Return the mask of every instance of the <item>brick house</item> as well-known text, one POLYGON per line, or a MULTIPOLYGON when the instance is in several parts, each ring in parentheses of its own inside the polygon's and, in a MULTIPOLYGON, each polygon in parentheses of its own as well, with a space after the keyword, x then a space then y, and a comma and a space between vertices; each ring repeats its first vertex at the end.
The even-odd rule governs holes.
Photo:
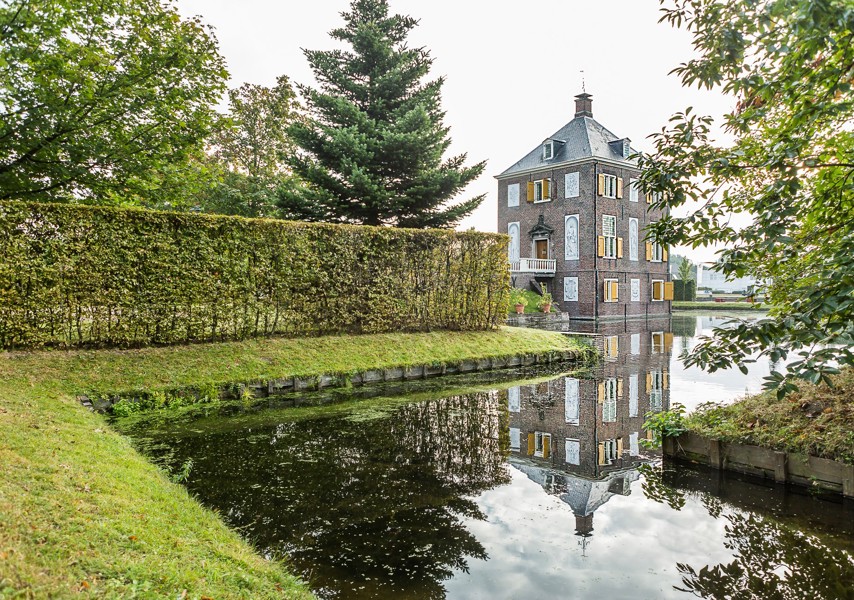
POLYGON ((610 319, 669 314, 673 291, 667 267, 667 249, 644 240, 647 225, 662 217, 661 210, 653 208, 633 183, 640 174, 628 138, 619 138, 592 118, 592 95, 582 93, 576 97, 575 117, 498 177, 498 230, 507 232, 511 239, 509 254, 513 286, 543 288, 552 294, 557 305, 575 319, 610 319))

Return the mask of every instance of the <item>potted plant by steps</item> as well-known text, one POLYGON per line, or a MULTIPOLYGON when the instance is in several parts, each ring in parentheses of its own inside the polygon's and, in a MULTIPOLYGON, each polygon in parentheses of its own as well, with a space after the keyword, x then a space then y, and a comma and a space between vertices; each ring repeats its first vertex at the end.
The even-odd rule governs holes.
POLYGON ((548 313, 551 311, 551 307, 553 299, 550 293, 546 292, 542 296, 539 302, 539 306, 543 313, 548 313))
POLYGON ((527 300, 522 290, 517 288, 511 288, 510 297, 510 305, 514 306, 517 314, 523 314, 525 308, 527 304, 527 300))

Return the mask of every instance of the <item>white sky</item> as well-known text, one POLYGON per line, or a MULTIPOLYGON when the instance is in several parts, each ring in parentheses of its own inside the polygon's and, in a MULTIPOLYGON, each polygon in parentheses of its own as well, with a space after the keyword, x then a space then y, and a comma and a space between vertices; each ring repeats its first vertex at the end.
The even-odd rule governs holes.
MULTIPOLYGON (((461 199, 486 192, 487 200, 459 226, 495 232, 497 184, 493 177, 510 166, 574 116, 574 95, 581 92, 581 69, 584 73, 587 91, 593 95, 593 116, 617 135, 631 138, 636 149, 651 150, 646 135, 659 130, 673 113, 692 105, 698 112, 720 117, 732 103, 718 91, 684 89, 669 70, 691 57, 690 34, 659 23, 659 0, 530 0, 524 3, 507 0, 435 0, 428 2, 389 0, 392 10, 421 20, 409 38, 411 46, 426 46, 434 60, 431 77, 444 75, 443 104, 453 140, 451 153, 468 153, 469 163, 487 160, 486 173, 468 187, 461 199)), ((268 0, 176 0, 184 15, 200 15, 216 32, 232 77, 230 88, 248 82, 271 86, 282 73, 298 83, 313 84, 313 76, 300 48, 316 50, 333 48, 328 32, 343 23, 339 13, 349 8, 349 0, 282 1, 268 0)), ((694 260, 713 260, 713 251, 674 248, 674 252, 687 255, 694 260)))

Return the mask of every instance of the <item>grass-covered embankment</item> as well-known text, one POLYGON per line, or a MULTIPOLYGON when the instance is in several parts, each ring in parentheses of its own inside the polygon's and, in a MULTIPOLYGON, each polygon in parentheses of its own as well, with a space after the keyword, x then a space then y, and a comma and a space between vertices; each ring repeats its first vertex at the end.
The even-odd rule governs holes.
POLYGON ((125 350, 7 353, 0 357, 0 597, 29 598, 86 596, 154 598, 197 598, 308 598, 308 591, 278 563, 265 561, 219 519, 133 449, 128 439, 111 430, 103 417, 85 410, 75 398, 82 391, 168 388, 222 382, 319 374, 560 350, 581 346, 562 335, 543 331, 507 328, 489 332, 398 334, 300 339, 267 339, 219 344, 125 350))
POLYGON ((672 310, 711 311, 751 311, 755 310, 759 311, 768 310, 763 305, 755 303, 735 301, 731 302, 697 301, 672 301, 672 310))
POLYGON ((750 396, 730 405, 701 409, 686 418, 685 425, 689 430, 704 436, 728 442, 754 445, 822 457, 854 465, 854 369, 846 368, 840 375, 833 377, 834 387, 801 383, 799 392, 793 392, 779 401, 774 393, 762 393, 750 396))

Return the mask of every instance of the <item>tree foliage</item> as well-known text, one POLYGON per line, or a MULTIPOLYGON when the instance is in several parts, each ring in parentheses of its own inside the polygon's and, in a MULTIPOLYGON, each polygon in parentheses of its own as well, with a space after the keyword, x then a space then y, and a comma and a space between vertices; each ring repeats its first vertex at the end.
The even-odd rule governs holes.
POLYGON ((276 200, 279 187, 292 186, 296 183, 284 161, 293 150, 286 128, 296 117, 297 106, 294 91, 287 76, 280 76, 272 88, 248 83, 229 91, 229 114, 212 138, 212 152, 215 162, 222 172, 220 181, 205 198, 203 208, 212 212, 253 217, 272 216, 277 213, 276 200))
POLYGON ((319 84, 319 90, 300 85, 311 118, 294 122, 288 131, 302 151, 292 158, 293 171, 310 185, 307 189, 285 190, 279 203, 288 216, 307 220, 415 227, 450 227, 474 210, 483 200, 483 195, 452 205, 446 204, 482 173, 485 163, 465 167, 466 154, 442 159, 451 142, 439 101, 443 78, 426 81, 432 61, 426 48, 409 48, 405 39, 418 22, 409 16, 389 15, 388 0, 354 0, 349 13, 342 13, 346 25, 331 32, 331 37, 350 48, 327 51, 304 51, 319 84))
POLYGON ((683 258, 678 267, 678 277, 681 281, 686 282, 694 280, 693 269, 692 270, 693 264, 690 260, 683 258))
POLYGON ((198 151, 217 117, 212 107, 222 93, 227 74, 213 34, 196 19, 181 19, 172 3, 158 0, 11 0, 0 7, 0 199, 7 198, 89 201, 146 197, 163 187, 170 193, 196 171, 187 166, 188 156, 198 151))
POLYGON ((774 371, 765 384, 783 394, 793 389, 795 378, 826 382, 839 364, 854 364, 854 260, 854 133, 851 128, 854 105, 854 5, 848 0, 662 0, 663 21, 692 31, 696 57, 674 69, 684 85, 717 88, 737 99, 734 108, 725 116, 723 126, 734 141, 721 145, 712 138, 713 119, 688 109, 672 117, 668 126, 654 136, 655 153, 641 158, 643 190, 663 193, 660 203, 675 208, 694 200, 701 206, 683 218, 666 216, 654 228, 654 235, 666 243, 679 243, 696 247, 721 243, 720 268, 727 276, 753 275, 767 284, 769 317, 716 331, 688 356, 687 362, 712 370, 736 366, 744 370, 755 352, 773 360, 790 359, 787 375, 774 371), (751 222, 741 230, 729 224, 732 214, 746 215, 751 222))

